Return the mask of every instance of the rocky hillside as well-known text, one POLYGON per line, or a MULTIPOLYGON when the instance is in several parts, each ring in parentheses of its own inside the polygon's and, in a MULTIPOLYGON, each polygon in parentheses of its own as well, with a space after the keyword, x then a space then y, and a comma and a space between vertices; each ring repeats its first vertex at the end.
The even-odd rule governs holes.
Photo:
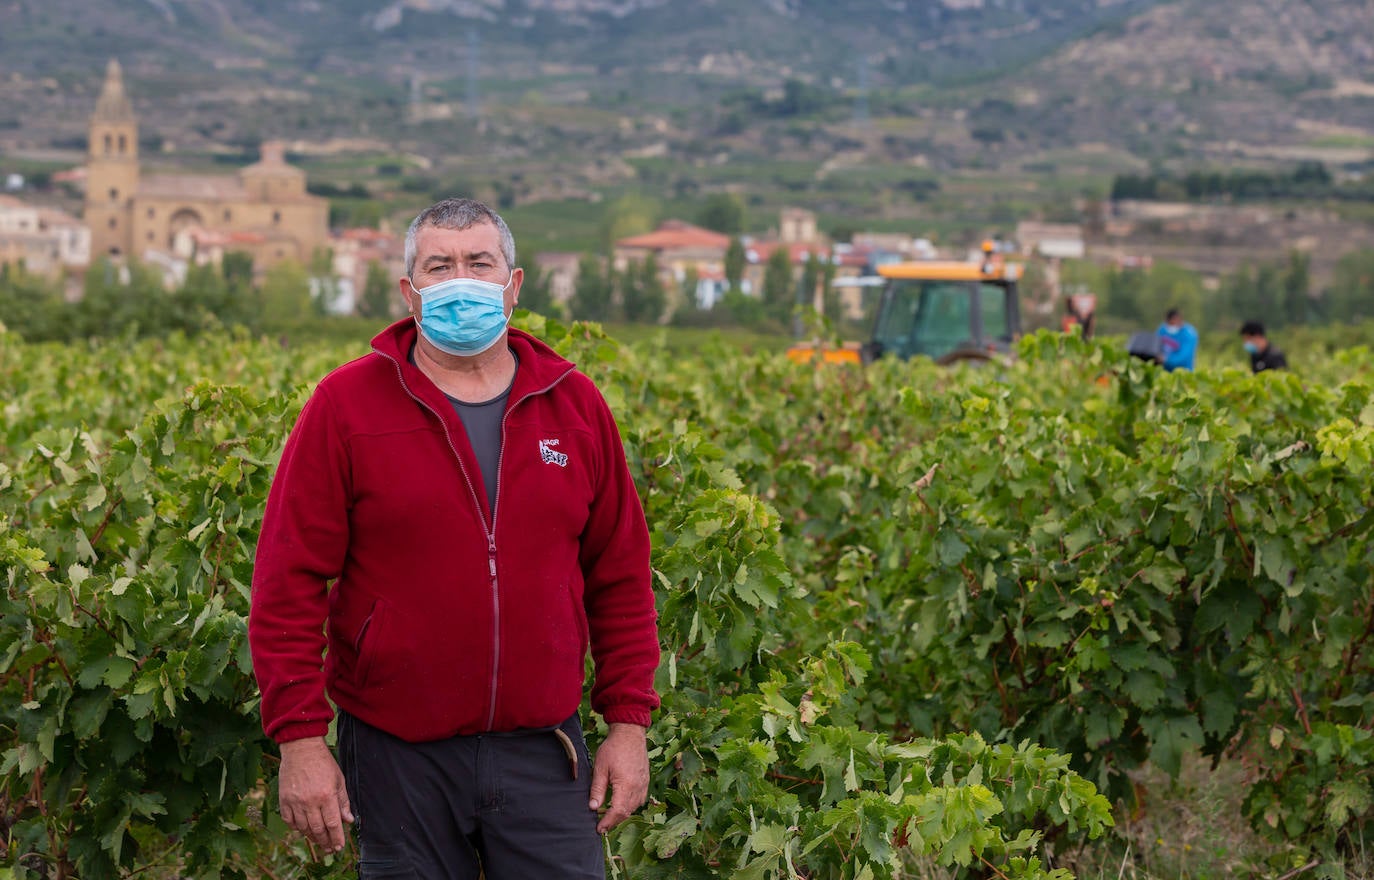
POLYGON ((1034 88, 1050 95, 1077 92, 1076 104, 1093 112, 1068 114, 1072 129, 1081 137, 1098 137, 1205 151, 1213 158, 1297 155, 1305 146, 1336 161, 1374 157, 1374 3, 1363 0, 1246 0, 1242 2, 1193 1, 1161 5, 1112 30, 1069 45, 1034 68, 1034 88))
POLYGON ((997 167, 1090 142, 1144 161, 1289 160, 1306 156, 1359 164, 1374 147, 1374 0, 602 0, 121 0, 0 0, 0 150, 78 149, 106 59, 120 58, 150 152, 203 154, 224 148, 250 150, 263 137, 398 148, 434 161, 475 146, 514 161, 711 155, 720 149, 786 158, 843 158, 853 151, 938 167, 969 163, 997 167), (869 136, 852 136, 858 118, 875 120, 869 136))
POLYGON ((126 61, 231 66, 257 61, 352 72, 421 68, 430 74, 464 73, 469 35, 478 37, 487 64, 541 61, 602 69, 616 65, 695 67, 706 55, 744 53, 758 70, 776 74, 784 68, 814 76, 854 75, 853 58, 861 54, 874 63, 936 76, 995 70, 1042 53, 1156 4, 1161 0, 696 0, 216 0, 127 0, 118 4, 92 4, 85 0, 9 0, 0 4, 0 48, 5 66, 47 76, 101 67, 70 51, 74 44, 124 56, 126 61))

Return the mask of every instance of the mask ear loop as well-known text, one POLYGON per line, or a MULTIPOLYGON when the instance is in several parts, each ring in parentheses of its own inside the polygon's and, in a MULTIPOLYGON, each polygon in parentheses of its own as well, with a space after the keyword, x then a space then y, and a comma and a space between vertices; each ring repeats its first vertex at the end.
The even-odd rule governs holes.
POLYGON ((420 300, 420 310, 410 306, 410 313, 418 328, 423 308, 423 298, 420 294, 420 290, 415 283, 410 275, 406 275, 406 279, 410 286, 414 297, 420 300))

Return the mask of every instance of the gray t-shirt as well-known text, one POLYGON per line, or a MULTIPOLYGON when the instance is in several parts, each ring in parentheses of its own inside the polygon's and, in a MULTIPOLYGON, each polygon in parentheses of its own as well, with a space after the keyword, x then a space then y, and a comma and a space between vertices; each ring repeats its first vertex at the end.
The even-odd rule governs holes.
POLYGON ((480 403, 469 403, 447 395, 463 425, 478 460, 482 479, 493 518, 495 511, 498 473, 502 435, 502 421, 510 393, 510 385, 496 397, 480 403))
MULTIPOLYGON (((514 380, 514 375, 511 382, 499 395, 486 401, 476 402, 463 401, 446 394, 464 428, 479 464, 481 479, 493 517, 495 513, 498 475, 502 436, 502 422, 514 380)), ((412 351, 411 359, 413 364, 415 358, 412 351)), ((516 361, 517 372, 519 364, 517 356, 516 361)))

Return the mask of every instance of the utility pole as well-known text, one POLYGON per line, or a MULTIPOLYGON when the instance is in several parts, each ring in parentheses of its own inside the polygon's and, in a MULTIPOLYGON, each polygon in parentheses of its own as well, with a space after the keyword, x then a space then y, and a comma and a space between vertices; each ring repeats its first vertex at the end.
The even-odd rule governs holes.
POLYGON ((409 77, 408 114, 410 122, 420 122, 423 118, 423 82, 420 74, 412 72, 409 77))
POLYGON ((857 60, 857 92, 853 112, 853 123, 856 129, 863 130, 868 127, 869 117, 869 69, 868 58, 864 55, 860 55, 857 60))
POLYGON ((481 115, 478 83, 480 42, 476 27, 469 29, 467 35, 466 82, 466 99, 467 111, 470 118, 477 119, 481 115))

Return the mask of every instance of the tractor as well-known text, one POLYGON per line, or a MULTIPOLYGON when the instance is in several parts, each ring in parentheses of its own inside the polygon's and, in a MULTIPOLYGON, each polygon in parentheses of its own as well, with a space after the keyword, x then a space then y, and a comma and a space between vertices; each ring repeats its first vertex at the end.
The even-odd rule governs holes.
POLYGON ((1022 332, 1017 286, 1021 271, 1020 264, 1007 263, 985 242, 981 259, 973 261, 917 261, 886 264, 877 268, 877 275, 856 279, 837 279, 836 283, 857 286, 882 286, 871 336, 867 343, 836 348, 801 343, 788 349, 788 357, 801 363, 810 361, 867 363, 884 356, 907 358, 923 355, 944 366, 962 361, 985 361, 1008 354, 1022 332))

